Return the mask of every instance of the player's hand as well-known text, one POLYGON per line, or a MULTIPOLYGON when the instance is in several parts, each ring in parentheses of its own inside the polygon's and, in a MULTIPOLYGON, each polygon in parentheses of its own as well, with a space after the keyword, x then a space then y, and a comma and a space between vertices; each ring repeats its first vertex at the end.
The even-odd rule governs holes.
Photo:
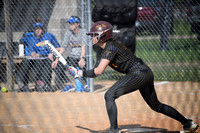
POLYGON ((82 70, 78 70, 76 75, 75 76, 79 77, 83 77, 83 71, 82 70))
POLYGON ((38 54, 35 54, 35 58, 40 58, 40 54, 36 53, 38 54))
POLYGON ((40 56, 41 55, 35 52, 32 52, 31 55, 32 58, 39 58, 40 56))
POLYGON ((51 52, 48 56, 48 57, 52 62, 53 60, 53 54, 51 52))
POLYGON ((81 58, 78 63, 81 68, 83 68, 84 67, 86 63, 84 59, 81 58))
POLYGON ((57 67, 58 61, 56 60, 52 62, 52 67, 53 69, 57 67))

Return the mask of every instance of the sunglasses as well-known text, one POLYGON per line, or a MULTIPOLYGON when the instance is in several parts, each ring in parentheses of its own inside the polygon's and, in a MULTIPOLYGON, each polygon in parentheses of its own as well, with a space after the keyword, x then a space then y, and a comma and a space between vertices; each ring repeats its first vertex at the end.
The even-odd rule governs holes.
POLYGON ((75 25, 77 23, 74 23, 68 22, 69 25, 75 25))
POLYGON ((41 29, 42 31, 42 28, 38 26, 33 29, 36 30, 41 29))

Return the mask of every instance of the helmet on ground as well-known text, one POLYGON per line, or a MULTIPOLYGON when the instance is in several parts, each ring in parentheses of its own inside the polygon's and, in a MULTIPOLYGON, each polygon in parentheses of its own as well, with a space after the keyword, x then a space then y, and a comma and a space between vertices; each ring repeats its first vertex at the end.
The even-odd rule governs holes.
POLYGON ((75 16, 71 16, 67 22, 70 23, 81 23, 81 22, 80 18, 79 18, 75 16))
POLYGON ((38 22, 34 24, 33 26, 34 30, 36 27, 39 27, 43 29, 43 24, 42 24, 38 22))
POLYGON ((113 28, 111 24, 105 21, 98 21, 96 22, 92 25, 92 26, 90 30, 90 32, 86 33, 87 35, 98 36, 98 40, 102 42, 102 41, 106 41, 112 38, 112 32, 113 28))

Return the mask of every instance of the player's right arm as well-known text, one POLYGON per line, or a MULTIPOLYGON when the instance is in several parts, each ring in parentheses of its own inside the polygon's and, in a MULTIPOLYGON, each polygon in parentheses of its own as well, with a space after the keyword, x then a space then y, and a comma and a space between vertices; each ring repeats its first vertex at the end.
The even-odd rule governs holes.
POLYGON ((31 52, 31 57, 34 58, 39 58, 40 56, 40 54, 39 54, 34 51, 35 52, 31 52))

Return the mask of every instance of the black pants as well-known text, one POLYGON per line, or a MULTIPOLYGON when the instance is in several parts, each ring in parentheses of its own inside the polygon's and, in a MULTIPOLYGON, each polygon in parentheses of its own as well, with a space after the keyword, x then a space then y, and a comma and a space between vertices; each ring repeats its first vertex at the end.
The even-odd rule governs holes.
POLYGON ((39 80, 43 81, 45 84, 50 85, 51 85, 52 74, 52 70, 51 65, 52 61, 48 59, 24 59, 21 63, 20 71, 21 75, 21 78, 24 85, 28 85, 29 81, 29 75, 32 74, 34 78, 35 77, 34 81, 39 80), (32 73, 30 73, 30 70, 32 70, 32 73))
POLYGON ((160 102, 157 98, 156 92, 154 86, 154 77, 152 72, 150 68, 144 64, 142 63, 138 63, 135 67, 128 72, 126 76, 125 76, 114 84, 105 94, 106 107, 110 122, 111 126, 111 131, 112 129, 116 129, 118 128, 117 119, 117 107, 115 102, 115 98, 116 99, 123 95, 130 93, 139 89, 140 93, 145 101, 150 107, 152 109, 157 112, 164 114, 172 118, 177 120, 183 124, 187 123, 189 121, 177 111, 173 108, 160 102))

